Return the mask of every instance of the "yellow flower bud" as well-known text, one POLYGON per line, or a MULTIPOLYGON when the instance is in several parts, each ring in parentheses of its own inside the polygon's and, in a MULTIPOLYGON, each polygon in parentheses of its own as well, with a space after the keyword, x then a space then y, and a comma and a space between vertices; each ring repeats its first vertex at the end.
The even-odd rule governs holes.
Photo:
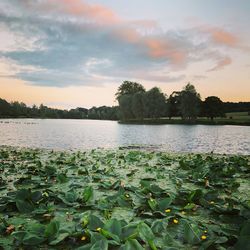
POLYGON ((81 239, 82 241, 86 240, 86 236, 82 236, 81 239))
POLYGON ((166 209, 165 211, 166 213, 170 213, 171 211, 171 209, 166 209))
POLYGON ((201 238, 202 240, 206 240, 207 238, 207 236, 206 235, 202 235, 201 238))
POLYGON ((173 220, 174 224, 178 224, 180 222, 176 219, 173 220))
POLYGON ((101 230, 100 226, 99 228, 96 229, 96 231, 100 232, 101 230))

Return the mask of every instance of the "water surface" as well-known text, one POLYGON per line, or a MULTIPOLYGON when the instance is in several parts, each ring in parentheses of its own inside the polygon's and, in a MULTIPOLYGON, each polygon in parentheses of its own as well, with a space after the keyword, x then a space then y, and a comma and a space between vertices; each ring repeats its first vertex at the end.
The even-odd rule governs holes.
POLYGON ((0 145, 18 146, 22 146, 34 148, 41 148, 65 150, 86 150, 96 148, 116 148, 120 146, 137 145, 147 146, 157 150, 180 152, 208 152, 232 154, 246 154, 250 155, 250 127, 244 126, 237 126, 181 125, 135 125, 119 124, 114 121, 84 120, 39 119, 0 119, 0 145))

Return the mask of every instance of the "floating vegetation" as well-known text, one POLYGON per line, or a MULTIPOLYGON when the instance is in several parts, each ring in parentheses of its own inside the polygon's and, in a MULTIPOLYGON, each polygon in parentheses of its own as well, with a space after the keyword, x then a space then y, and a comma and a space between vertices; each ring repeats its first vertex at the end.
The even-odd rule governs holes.
POLYGON ((103 249, 139 250, 144 249, 221 249, 249 249, 250 243, 250 188, 249 179, 250 175, 249 156, 226 156, 191 154, 178 155, 154 152, 123 150, 110 151, 100 150, 93 150, 89 152, 59 152, 25 149, 8 148, 2 147, 0 151, 0 246, 4 249, 103 249))

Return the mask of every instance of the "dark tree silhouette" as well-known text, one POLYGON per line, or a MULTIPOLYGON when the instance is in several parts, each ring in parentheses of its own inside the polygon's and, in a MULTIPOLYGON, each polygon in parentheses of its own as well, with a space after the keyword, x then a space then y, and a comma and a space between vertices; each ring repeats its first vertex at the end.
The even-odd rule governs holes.
POLYGON ((156 87, 154 87, 145 93, 144 104, 144 108, 146 117, 151 118, 159 118, 165 115, 166 113, 166 96, 162 93, 160 89, 156 87))
POLYGON ((210 96, 206 98, 202 105, 203 114, 207 117, 208 117, 212 120, 216 117, 220 117, 224 116, 223 103, 220 99, 219 97, 214 96, 210 96))
POLYGON ((178 91, 174 91, 169 97, 167 101, 167 115, 169 118, 170 120, 173 117, 181 116, 180 111, 180 92, 178 91))
POLYGON ((183 119, 188 120, 195 120, 198 116, 200 112, 201 106, 201 101, 200 96, 196 91, 195 87, 189 83, 188 83, 181 92, 180 95, 180 112, 183 119))
POLYGON ((132 95, 138 92, 145 92, 145 88, 140 84, 135 82, 128 81, 124 81, 119 87, 117 92, 116 95, 117 100, 119 101, 119 98, 124 95, 132 95))

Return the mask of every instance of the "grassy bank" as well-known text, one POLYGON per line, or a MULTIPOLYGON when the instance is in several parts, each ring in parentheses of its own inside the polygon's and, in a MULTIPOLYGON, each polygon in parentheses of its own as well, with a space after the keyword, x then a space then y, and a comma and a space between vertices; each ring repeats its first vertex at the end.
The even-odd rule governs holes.
POLYGON ((125 150, 108 151, 100 150, 95 150, 88 152, 59 152, 36 150, 7 148, 1 147, 0 155, 0 245, 4 249, 120 249, 227 249, 249 249, 250 243, 250 186, 249 181, 250 173, 249 156, 225 156, 190 154, 177 155, 157 152, 148 152, 125 150))
POLYGON ((147 119, 141 120, 133 119, 124 121, 124 120, 119 121, 119 123, 124 124, 153 124, 157 125, 164 124, 186 124, 195 125, 193 124, 199 125, 197 124, 204 125, 235 125, 246 126, 250 126, 250 115, 248 115, 248 112, 235 112, 231 113, 227 113, 225 118, 214 118, 213 120, 205 118, 199 118, 195 121, 187 121, 183 120, 179 117, 175 117, 171 119, 167 118, 153 119, 147 119))

